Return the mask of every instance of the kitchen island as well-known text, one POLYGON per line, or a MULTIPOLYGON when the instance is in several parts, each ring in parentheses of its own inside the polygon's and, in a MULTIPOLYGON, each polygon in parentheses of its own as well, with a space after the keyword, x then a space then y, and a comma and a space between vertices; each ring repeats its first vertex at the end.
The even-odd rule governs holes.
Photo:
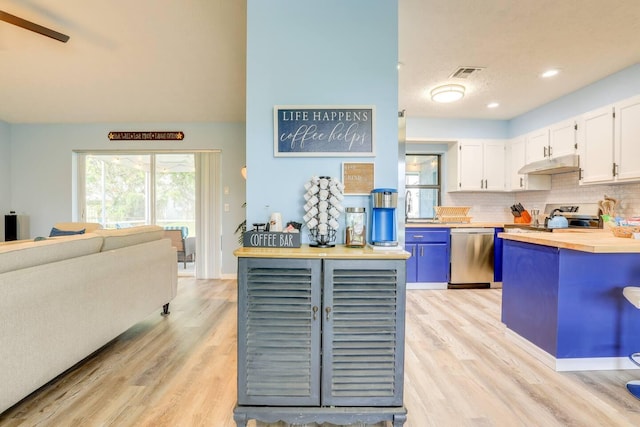
POLYGON ((502 320, 515 338, 546 364, 557 371, 624 369, 637 367, 626 358, 629 354, 640 351, 640 312, 627 302, 622 293, 623 287, 640 285, 640 240, 617 238, 607 230, 555 230, 554 232, 500 233, 499 237, 503 239, 503 267, 502 320))
POLYGON ((298 424, 327 422, 338 424, 393 422, 394 427, 403 425, 407 417, 403 402, 405 295, 405 264, 409 254, 402 250, 375 250, 368 248, 348 248, 342 245, 331 248, 315 248, 304 245, 300 248, 241 248, 233 252, 238 258, 238 401, 233 415, 238 426, 246 426, 249 419, 272 423, 279 421, 298 424))

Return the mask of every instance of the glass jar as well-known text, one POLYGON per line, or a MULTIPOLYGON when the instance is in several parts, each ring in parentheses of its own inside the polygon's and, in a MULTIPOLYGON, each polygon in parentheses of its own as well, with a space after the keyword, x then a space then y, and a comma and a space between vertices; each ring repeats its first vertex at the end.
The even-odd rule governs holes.
POLYGON ((366 243, 366 213, 364 207, 345 207, 346 221, 346 229, 345 244, 349 247, 364 247, 366 243))

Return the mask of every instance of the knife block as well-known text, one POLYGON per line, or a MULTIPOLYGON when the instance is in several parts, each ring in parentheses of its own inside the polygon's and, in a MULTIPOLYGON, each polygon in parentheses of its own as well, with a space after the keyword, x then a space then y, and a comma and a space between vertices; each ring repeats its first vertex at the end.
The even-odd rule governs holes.
POLYGON ((514 217, 514 223, 520 223, 527 224, 531 223, 531 219, 532 219, 528 211, 526 210, 522 212, 520 217, 514 217))

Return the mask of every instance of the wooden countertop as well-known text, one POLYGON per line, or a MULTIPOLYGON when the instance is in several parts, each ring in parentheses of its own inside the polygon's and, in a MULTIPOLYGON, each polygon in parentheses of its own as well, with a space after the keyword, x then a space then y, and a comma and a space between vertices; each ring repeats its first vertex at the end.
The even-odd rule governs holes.
POLYGON ((418 228, 501 228, 508 223, 502 222, 481 222, 459 223, 449 223, 427 222, 409 222, 405 224, 405 229, 418 228))
POLYGON ((344 245, 337 245, 331 248, 317 248, 307 245, 303 245, 299 248, 275 248, 243 247, 239 248, 234 251, 235 257, 256 258, 310 258, 333 259, 408 259, 411 255, 403 250, 374 250, 369 247, 361 248, 351 248, 344 245))
POLYGON ((563 229, 550 232, 504 233, 499 233, 498 236, 506 240, 510 240, 561 248, 594 253, 640 253, 640 240, 636 239, 615 237, 610 230, 586 230, 563 229))

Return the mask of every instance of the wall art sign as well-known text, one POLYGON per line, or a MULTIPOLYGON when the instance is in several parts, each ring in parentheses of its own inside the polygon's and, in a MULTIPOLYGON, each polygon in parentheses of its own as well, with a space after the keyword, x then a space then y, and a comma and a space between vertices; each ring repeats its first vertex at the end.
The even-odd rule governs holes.
POLYGON ((370 195, 370 194, 374 187, 374 163, 352 162, 346 162, 342 164, 342 182, 345 188, 343 193, 346 195, 370 195))
POLYGON ((184 133, 181 131, 148 131, 144 132, 132 131, 110 131, 107 138, 112 141, 121 141, 125 140, 130 141, 142 141, 165 140, 169 140, 180 141, 184 139, 184 133))
POLYGON ((375 108, 371 106, 274 106, 274 156, 322 156, 326 157, 343 156, 355 157, 360 156, 375 156, 374 124, 375 118, 375 108))

